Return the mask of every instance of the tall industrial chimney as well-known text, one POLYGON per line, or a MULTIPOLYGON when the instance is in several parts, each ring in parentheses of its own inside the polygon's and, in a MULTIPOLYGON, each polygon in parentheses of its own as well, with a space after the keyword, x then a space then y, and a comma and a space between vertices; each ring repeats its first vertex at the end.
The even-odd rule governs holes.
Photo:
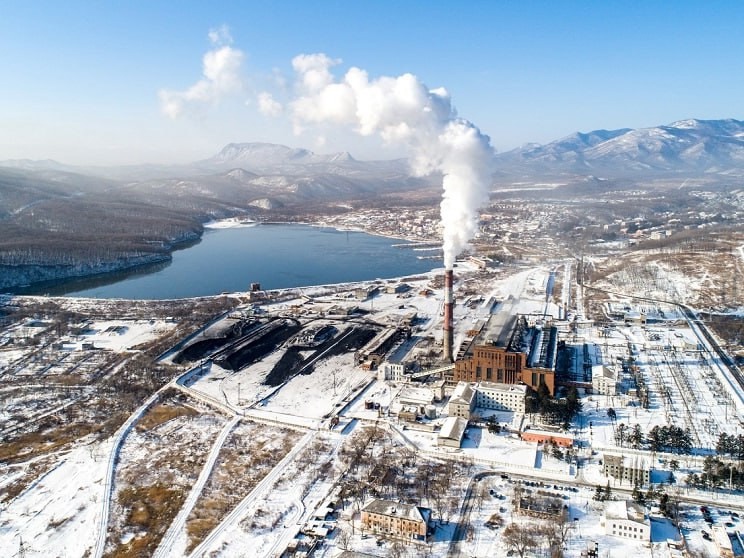
POLYGON ((453 309, 454 305, 453 284, 453 269, 446 269, 444 279, 444 312, 443 335, 443 345, 444 361, 451 362, 454 360, 453 355, 453 309))

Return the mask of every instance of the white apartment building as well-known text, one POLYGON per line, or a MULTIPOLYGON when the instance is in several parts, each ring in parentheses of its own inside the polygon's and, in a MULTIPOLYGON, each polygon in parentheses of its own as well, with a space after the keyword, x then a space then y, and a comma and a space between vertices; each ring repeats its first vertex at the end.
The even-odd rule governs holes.
POLYGON ((605 505, 605 509, 602 518, 605 529, 605 533, 609 535, 644 542, 649 542, 651 527, 650 521, 643 507, 636 503, 631 501, 608 501, 605 505))

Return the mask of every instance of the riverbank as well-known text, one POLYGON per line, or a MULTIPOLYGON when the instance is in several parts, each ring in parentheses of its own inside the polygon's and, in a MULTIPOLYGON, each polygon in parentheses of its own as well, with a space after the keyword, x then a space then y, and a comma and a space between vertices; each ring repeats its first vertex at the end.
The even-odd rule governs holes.
POLYGON ((119 258, 114 261, 106 262, 84 263, 69 265, 38 265, 0 266, 0 289, 11 294, 22 294, 67 281, 90 279, 140 269, 151 266, 168 263, 172 257, 170 253, 161 253, 119 258))
POLYGON ((410 244, 414 247, 421 245, 432 245, 441 243, 441 239, 434 239, 428 240, 417 237, 407 237, 403 235, 393 235, 377 231, 373 229, 362 227, 339 226, 335 224, 324 221, 260 221, 248 220, 237 217, 212 221, 205 223, 203 228, 214 229, 282 225, 299 225, 312 227, 332 229, 339 232, 346 232, 361 233, 391 240, 399 241, 403 243, 410 244))

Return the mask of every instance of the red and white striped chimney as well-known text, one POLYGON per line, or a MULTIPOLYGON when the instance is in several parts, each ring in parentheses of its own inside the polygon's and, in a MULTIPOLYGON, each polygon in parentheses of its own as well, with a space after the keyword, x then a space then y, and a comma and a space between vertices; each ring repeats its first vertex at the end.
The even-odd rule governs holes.
POLYGON ((453 309, 454 305, 453 284, 453 269, 446 269, 444 277, 444 312, 443 335, 443 356, 445 361, 450 362, 454 361, 453 354, 453 309))

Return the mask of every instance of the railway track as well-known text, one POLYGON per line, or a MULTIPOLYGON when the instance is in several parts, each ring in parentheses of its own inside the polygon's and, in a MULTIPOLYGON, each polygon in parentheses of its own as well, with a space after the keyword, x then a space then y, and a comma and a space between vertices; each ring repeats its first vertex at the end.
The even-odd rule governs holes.
POLYGON ((683 312, 688 322, 693 323, 697 326, 697 331, 702 334, 708 344, 713 348, 727 368, 742 390, 744 390, 744 376, 739 367, 727 353, 721 348, 719 344, 702 321, 692 309, 683 305, 677 305, 683 312))

